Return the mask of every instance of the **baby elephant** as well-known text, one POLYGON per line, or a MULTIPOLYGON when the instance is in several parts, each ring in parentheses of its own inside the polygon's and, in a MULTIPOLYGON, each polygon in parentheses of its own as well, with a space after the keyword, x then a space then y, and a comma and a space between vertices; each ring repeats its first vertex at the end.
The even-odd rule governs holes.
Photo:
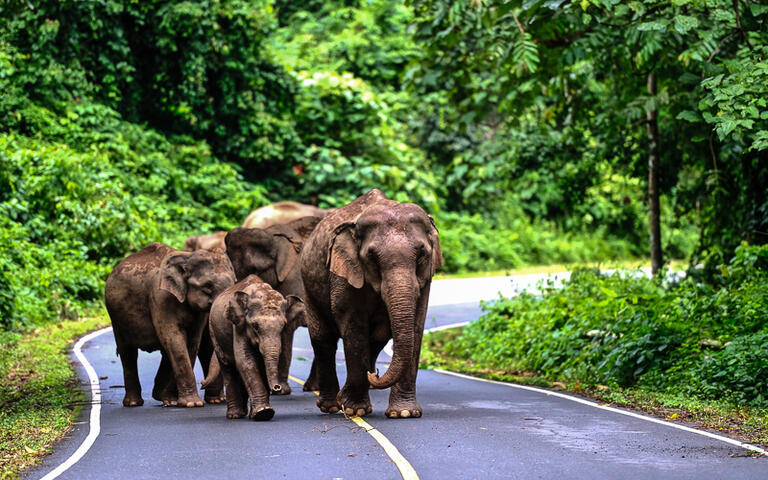
MULTIPOLYGON (((226 290, 213 302, 210 315, 210 334, 226 387, 227 419, 242 418, 246 412, 246 399, 251 398, 249 418, 256 420, 270 420, 275 414, 269 403, 270 392, 279 393, 282 388, 279 381, 278 370, 281 351, 281 337, 286 326, 304 320, 298 317, 304 315, 304 305, 298 297, 291 295, 286 298, 254 275, 250 275, 226 290)), ((208 376, 217 375, 214 361, 208 376)))
POLYGON ((195 407, 204 405, 198 394, 193 369, 193 364, 214 298, 221 292, 235 283, 235 274, 225 253, 203 250, 192 252, 177 251, 161 243, 152 243, 121 261, 113 270, 106 281, 105 302, 113 327, 117 348, 123 367, 125 388, 124 406, 130 407, 143 405, 137 367, 138 349, 149 351, 162 350, 162 360, 156 376, 152 397, 166 405, 195 407))

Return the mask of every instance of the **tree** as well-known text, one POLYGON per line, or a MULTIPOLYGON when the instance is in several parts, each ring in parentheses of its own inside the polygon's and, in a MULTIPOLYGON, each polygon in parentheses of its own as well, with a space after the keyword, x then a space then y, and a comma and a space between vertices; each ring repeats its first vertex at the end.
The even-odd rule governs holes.
POLYGON ((541 125, 577 136, 588 134, 596 138, 604 158, 629 175, 648 178, 649 223, 654 270, 661 267, 660 232, 656 225, 660 206, 656 194, 669 197, 681 211, 699 207, 704 219, 716 219, 699 247, 702 254, 718 243, 731 250, 738 244, 737 237, 768 241, 751 225, 763 225, 768 211, 764 193, 767 166, 759 160, 747 161, 756 181, 747 187, 738 182, 746 169, 744 158, 761 158, 768 145, 768 114, 759 95, 766 93, 764 48, 768 43, 768 7, 743 1, 712 0, 705 2, 678 0, 672 2, 591 0, 555 2, 413 0, 417 18, 415 36, 426 45, 427 53, 409 74, 414 88, 426 90, 444 88, 456 113, 451 119, 469 130, 481 125, 500 124, 499 116, 513 128, 519 128, 519 120, 534 112, 539 113, 541 125), (726 205, 713 198, 712 163, 718 165, 716 175, 721 186, 726 181, 738 202, 726 205), (725 221, 723 213, 735 210, 745 213, 738 221, 725 221), (733 96, 748 92, 744 102, 733 96))

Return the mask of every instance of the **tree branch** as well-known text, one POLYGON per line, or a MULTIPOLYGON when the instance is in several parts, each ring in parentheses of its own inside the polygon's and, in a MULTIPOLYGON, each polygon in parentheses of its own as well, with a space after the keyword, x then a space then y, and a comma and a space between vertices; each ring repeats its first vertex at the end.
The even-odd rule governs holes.
POLYGON ((737 26, 741 33, 750 51, 753 51, 753 47, 750 42, 743 28, 739 11, 739 0, 732 0, 732 2, 736 18, 737 26))

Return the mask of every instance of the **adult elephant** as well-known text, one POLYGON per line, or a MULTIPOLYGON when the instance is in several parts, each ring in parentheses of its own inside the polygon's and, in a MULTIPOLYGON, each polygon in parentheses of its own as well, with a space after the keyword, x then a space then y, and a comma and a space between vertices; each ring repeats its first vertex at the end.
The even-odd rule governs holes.
POLYGON ((292 201, 282 201, 262 207, 251 212, 246 218, 243 224, 243 228, 266 228, 273 225, 287 223, 305 216, 312 216, 320 218, 324 217, 328 212, 328 210, 321 209, 312 205, 304 204, 292 201))
POLYGON ((192 252, 177 251, 162 243, 152 243, 121 261, 108 276, 105 287, 105 303, 113 327, 118 353, 123 366, 125 393, 122 405, 130 407, 143 405, 137 367, 138 349, 149 351, 162 350, 162 360, 156 376, 152 397, 166 405, 195 407, 204 405, 198 394, 192 366, 206 325, 210 308, 217 295, 235 283, 235 277, 230 262, 223 252, 203 250, 192 252))
POLYGON ((376 389, 392 387, 385 415, 391 418, 421 417, 422 410, 416 399, 415 385, 431 280, 435 272, 443 263, 438 232, 431 217, 415 204, 397 202, 389 199, 379 190, 374 189, 351 203, 332 212, 319 223, 305 244, 301 257, 301 271, 306 291, 306 319, 315 355, 315 375, 320 390, 317 404, 321 411, 333 413, 341 409, 348 415, 364 415, 372 411, 368 392, 369 386, 376 389), (337 342, 340 336, 343 340, 347 369, 347 381, 340 391, 335 369, 335 357, 337 342), (393 357, 389 368, 381 378, 374 372, 376 358, 390 338, 393 338, 393 357))
MULTIPOLYGON (((285 224, 279 224, 264 228, 237 228, 230 231, 225 238, 226 251, 230 259, 238 282, 250 275, 254 274, 277 291, 286 297, 293 295, 303 300, 306 296, 298 259, 304 243, 321 219, 315 216, 307 216, 285 224)), ((283 333, 281 356, 278 376, 281 389, 276 393, 282 395, 291 394, 291 389, 288 382, 294 332, 303 323, 291 321, 283 333)), ((296 315, 294 318, 303 320, 304 315, 296 315)))
POLYGON ((227 232, 225 231, 218 231, 210 234, 189 236, 186 240, 184 248, 185 251, 194 251, 202 249, 209 250, 218 249, 223 251, 225 249, 224 238, 227 232))

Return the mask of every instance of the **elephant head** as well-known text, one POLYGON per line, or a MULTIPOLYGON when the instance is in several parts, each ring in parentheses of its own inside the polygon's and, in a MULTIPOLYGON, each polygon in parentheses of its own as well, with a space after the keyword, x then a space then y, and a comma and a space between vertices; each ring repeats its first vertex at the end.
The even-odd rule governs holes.
POLYGON ((225 238, 226 251, 232 263, 237 278, 242 279, 251 274, 256 274, 264 281, 274 287, 284 282, 294 268, 298 267, 297 263, 303 242, 322 218, 309 215, 286 224, 274 225, 264 229, 260 228, 237 228, 230 231, 225 238))
POLYGON ((264 362, 265 373, 268 387, 274 393, 279 393, 281 389, 278 373, 279 361, 281 353, 281 336, 284 329, 289 325, 297 321, 305 313, 304 304, 298 297, 290 295, 286 298, 259 280, 248 282, 241 282, 245 287, 234 292, 226 308, 225 316, 234 326, 235 335, 246 339, 249 345, 260 352, 264 362))
POLYGON ((170 253, 163 259, 159 273, 159 288, 171 294, 181 303, 185 303, 195 310, 202 311, 207 311, 218 294, 235 283, 235 276, 230 262, 226 255, 220 251, 197 250, 193 252, 185 252, 175 251, 170 253))
POLYGON ((376 373, 368 373, 369 384, 374 388, 385 388, 393 386, 415 359, 416 319, 419 301, 424 294, 428 294, 428 287, 436 270, 441 267, 443 262, 438 233, 433 221, 419 206, 409 203, 385 202, 374 204, 364 210, 354 221, 342 223, 334 230, 332 242, 327 260, 329 270, 336 275, 345 278, 352 287, 359 289, 367 285, 380 296, 388 312, 393 339, 393 357, 389 369, 380 379, 376 373))

